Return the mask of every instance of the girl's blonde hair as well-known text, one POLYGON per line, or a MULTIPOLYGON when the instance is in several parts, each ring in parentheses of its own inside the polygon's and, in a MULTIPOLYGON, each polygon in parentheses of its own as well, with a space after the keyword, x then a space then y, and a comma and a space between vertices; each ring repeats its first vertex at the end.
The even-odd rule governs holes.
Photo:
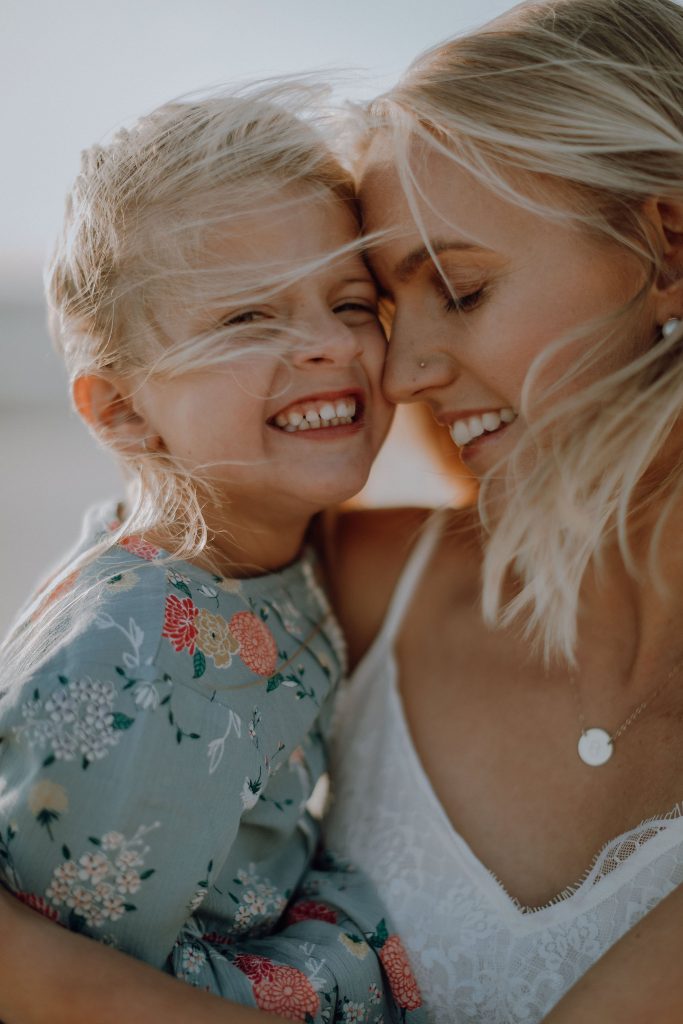
MULTIPOLYGON (((243 233, 246 217, 266 217, 318 198, 345 204, 356 215, 353 180, 331 149, 332 122, 321 101, 324 93, 313 81, 290 79, 250 86, 230 95, 218 94, 166 104, 115 135, 108 145, 95 145, 83 153, 80 172, 68 196, 62 231, 45 275, 51 334, 72 379, 95 374, 133 381, 141 375, 172 376, 222 363, 263 347, 263 325, 225 324, 219 314, 232 306, 261 302, 360 243, 304 261, 274 261, 265 253, 245 267, 229 259, 229 237, 243 233), (174 343, 164 334, 159 312, 187 314, 200 310, 209 316, 201 333, 174 343)), ((4 679, 14 678, 37 665, 67 632, 87 592, 90 605, 99 581, 73 584, 75 576, 97 557, 112 551, 124 537, 155 531, 168 539, 165 546, 172 558, 195 558, 207 548, 208 532, 202 508, 212 495, 210 476, 198 480, 168 456, 140 446, 129 452, 116 445, 105 428, 92 428, 121 464, 129 487, 125 522, 62 568, 26 612, 3 646, 4 679)), ((268 331, 267 344, 285 357, 289 345, 308 341, 276 326, 268 331)))
MULTIPOLYGON (((536 405, 537 417, 525 441, 537 447, 534 469, 522 472, 522 450, 511 461, 505 500, 490 527, 484 566, 483 604, 487 621, 507 624, 522 614, 528 634, 540 643, 547 659, 556 654, 574 660, 580 587, 589 564, 598 565, 605 538, 617 536, 624 562, 635 576, 638 572, 631 544, 639 513, 656 499, 665 501, 649 546, 650 569, 655 573, 658 541, 667 516, 683 492, 683 459, 643 496, 641 484, 681 413, 683 378, 680 332, 655 340, 631 362, 585 387, 569 388, 632 328, 649 288, 662 272, 662 252, 645 212, 647 199, 683 200, 683 9, 671 0, 546 0, 524 4, 482 29, 439 45, 418 58, 397 86, 368 108, 371 131, 389 132, 406 193, 419 226, 421 204, 429 204, 429 189, 417 180, 415 139, 440 153, 513 202, 542 215, 576 225, 635 254, 644 269, 645 285, 623 310, 556 340, 532 367, 524 388, 522 413, 536 405), (555 355, 577 346, 571 368, 545 386, 555 355), (504 583, 512 571, 521 581, 514 600, 504 604, 504 583), (597 330, 600 340, 586 353, 585 338, 597 330)), ((479 497, 486 524, 486 480, 479 497)))

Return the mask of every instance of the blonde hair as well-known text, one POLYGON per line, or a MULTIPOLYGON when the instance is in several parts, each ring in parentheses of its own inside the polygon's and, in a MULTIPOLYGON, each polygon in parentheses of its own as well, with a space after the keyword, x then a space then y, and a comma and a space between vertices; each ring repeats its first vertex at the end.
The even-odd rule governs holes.
MULTIPOLYGON (((345 204, 356 214, 353 178, 331 150, 331 121, 321 101, 325 92, 311 80, 286 79, 254 85, 228 95, 222 93, 170 103, 139 119, 131 128, 119 131, 108 145, 96 145, 82 154, 80 172, 67 198, 63 228, 45 275, 51 333, 72 380, 91 374, 111 374, 125 380, 140 374, 172 376, 222 363, 264 346, 264 328, 210 322, 202 333, 174 344, 164 334, 158 311, 226 310, 233 303, 260 302, 360 244, 307 260, 274 262, 267 252, 244 268, 223 254, 212 260, 212 244, 240 231, 246 217, 267 215, 319 197, 345 204)), ((129 536, 159 531, 169 540, 165 546, 171 558, 194 558, 207 551, 208 533, 202 507, 213 496, 210 478, 198 480, 169 456, 140 447, 133 453, 123 451, 95 424, 98 440, 111 449, 123 468, 129 491, 126 520, 76 559, 65 564, 24 615, 3 647, 5 680, 35 666, 66 636, 86 593, 96 598, 99 580, 73 584, 74 575, 129 536)), ((267 343, 285 358, 290 344, 305 344, 307 339, 275 326, 267 331, 267 343)))
POLYGON ((374 102, 367 113, 372 131, 390 132, 402 181, 419 226, 419 201, 430 202, 417 180, 412 142, 417 138, 517 205, 577 226, 634 254, 643 266, 646 284, 625 308, 554 341, 532 367, 523 392, 522 413, 553 396, 527 434, 524 447, 536 450, 535 468, 523 472, 521 448, 508 466, 506 496, 493 523, 487 515, 487 480, 479 493, 482 518, 489 529, 484 565, 483 606, 488 622, 524 621, 526 634, 541 645, 546 659, 558 654, 574 661, 580 587, 589 564, 599 566, 605 539, 617 536, 624 564, 637 576, 631 541, 639 513, 658 499, 664 504, 649 546, 649 567, 657 579, 657 544, 667 515, 683 492, 683 460, 644 497, 639 487, 681 412, 683 384, 680 332, 655 342, 629 363, 586 387, 568 389, 633 322, 661 269, 663 257, 643 209, 650 197, 683 200, 683 8, 670 0, 550 0, 523 4, 481 29, 437 46, 417 59, 397 86, 374 102), (557 354, 597 331, 600 338, 588 353, 578 350, 573 366, 542 391, 538 380, 557 354), (512 572, 521 582, 513 599, 505 604, 504 585, 512 572))

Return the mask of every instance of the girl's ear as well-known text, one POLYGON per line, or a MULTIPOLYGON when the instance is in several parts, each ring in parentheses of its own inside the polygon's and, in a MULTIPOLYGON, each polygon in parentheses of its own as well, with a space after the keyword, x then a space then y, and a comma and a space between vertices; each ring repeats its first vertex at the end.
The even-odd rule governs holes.
POLYGON ((658 320, 662 323, 670 318, 683 316, 683 202, 678 201, 652 198, 645 205, 645 211, 650 221, 662 255, 662 265, 654 287, 658 308, 658 320))
POLYGON ((118 451, 132 454, 157 447, 158 438, 154 437, 146 420, 135 408, 130 396, 119 381, 114 377, 95 375, 84 375, 76 378, 72 385, 72 396, 76 410, 93 432, 99 435, 118 451))

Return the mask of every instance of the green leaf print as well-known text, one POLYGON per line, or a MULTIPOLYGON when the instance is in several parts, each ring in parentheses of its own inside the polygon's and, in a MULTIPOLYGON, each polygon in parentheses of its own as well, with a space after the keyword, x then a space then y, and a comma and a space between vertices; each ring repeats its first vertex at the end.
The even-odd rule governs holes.
POLYGON ((140 879, 145 880, 152 876, 155 872, 155 869, 147 869, 140 874, 140 879))
POLYGON ((378 924, 374 933, 369 938, 369 944, 376 949, 381 949, 384 945, 389 937, 389 933, 384 918, 378 924))
POLYGON ((62 847, 62 853, 65 859, 67 860, 71 860, 71 854, 70 850, 67 845, 64 844, 62 847))
POLYGON ((174 587, 182 592, 188 597, 192 597, 191 591, 187 585, 183 580, 174 580, 172 584, 174 587))
POLYGON ((43 761, 42 764, 43 767, 48 767, 55 762, 56 759, 54 754, 50 753, 52 754, 47 755, 43 761))
POLYGON ((284 676, 280 673, 277 673, 269 678, 267 683, 266 692, 271 692, 278 688, 284 680, 284 676))
POLYGON ((206 668, 206 659, 202 651, 197 648, 193 657, 194 673, 193 678, 197 679, 204 675, 206 668))
POLYGON ((134 724, 135 719, 128 716, 120 712, 113 713, 112 722, 112 728, 115 730, 127 730, 134 724))

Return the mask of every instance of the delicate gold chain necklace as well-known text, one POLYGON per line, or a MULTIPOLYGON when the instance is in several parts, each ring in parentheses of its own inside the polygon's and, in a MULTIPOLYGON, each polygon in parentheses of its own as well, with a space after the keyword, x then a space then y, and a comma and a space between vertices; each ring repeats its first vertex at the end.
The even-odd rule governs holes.
POLYGON ((597 767, 609 762, 614 752, 614 744, 664 690, 672 680, 683 668, 683 663, 679 662, 671 669, 662 683, 644 700, 633 709, 622 724, 612 734, 600 727, 587 727, 581 695, 576 678, 571 676, 571 684, 576 697, 581 733, 577 746, 578 755, 585 764, 592 767, 597 767))

